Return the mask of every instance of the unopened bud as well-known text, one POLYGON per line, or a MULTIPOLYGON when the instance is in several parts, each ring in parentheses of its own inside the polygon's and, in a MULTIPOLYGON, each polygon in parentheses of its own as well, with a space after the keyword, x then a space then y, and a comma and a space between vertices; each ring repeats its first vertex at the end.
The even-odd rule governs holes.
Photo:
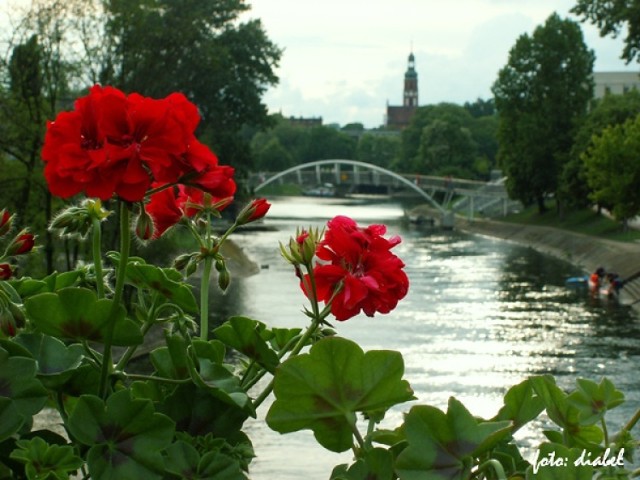
POLYGON ((23 255, 29 253, 33 248, 35 244, 35 237, 31 232, 30 234, 27 230, 23 230, 18 234, 8 246, 5 253, 5 256, 23 255))
POLYGON ((185 276, 188 277, 194 273, 195 273, 196 269, 197 269, 198 257, 193 255, 187 264, 185 270, 185 276))
POLYGON ((152 239, 154 232, 154 224, 152 219, 143 207, 140 213, 136 220, 135 227, 135 233, 137 238, 142 241, 147 241, 152 239))
POLYGON ((218 274, 218 284, 221 290, 224 292, 226 291, 230 283, 230 275, 226 267, 226 265, 223 259, 217 259, 215 263, 215 267, 218 274))
POLYGON ((15 320, 13 316, 8 307, 0 307, 0 331, 6 336, 11 337, 15 336, 17 332, 17 328, 15 320))
POLYGON ((13 274, 13 270, 10 264, 6 263, 2 263, 1 265, 0 263, 0 280, 7 280, 11 278, 13 274))
POLYGON ((4 237, 11 229, 13 221, 13 216, 5 208, 0 211, 0 238, 4 237))
POLYGON ((173 267, 177 270, 183 270, 189 263, 192 257, 192 254, 182 254, 175 259, 173 263, 173 267))
POLYGON ((251 203, 244 207, 238 215, 236 222, 239 225, 243 225, 255 221, 264 217, 268 211, 271 205, 265 198, 253 200, 251 203))

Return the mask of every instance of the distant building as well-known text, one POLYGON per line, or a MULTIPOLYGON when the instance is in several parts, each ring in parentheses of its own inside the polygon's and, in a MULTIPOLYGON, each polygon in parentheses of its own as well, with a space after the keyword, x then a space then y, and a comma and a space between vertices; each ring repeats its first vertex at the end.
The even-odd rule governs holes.
POLYGON ((387 111, 385 117, 385 126, 389 129, 400 130, 408 126, 418 106, 418 77, 415 68, 415 57, 411 52, 408 58, 408 66, 404 77, 403 106, 391 106, 387 104, 387 111))
POLYGON ((306 118, 302 117, 296 117, 290 116, 287 120, 292 126, 309 127, 315 127, 322 126, 322 117, 310 117, 306 118))
POLYGON ((608 94, 623 94, 631 90, 640 90, 640 73, 636 72, 594 72, 593 76, 594 80, 594 98, 598 99, 603 97, 608 94))

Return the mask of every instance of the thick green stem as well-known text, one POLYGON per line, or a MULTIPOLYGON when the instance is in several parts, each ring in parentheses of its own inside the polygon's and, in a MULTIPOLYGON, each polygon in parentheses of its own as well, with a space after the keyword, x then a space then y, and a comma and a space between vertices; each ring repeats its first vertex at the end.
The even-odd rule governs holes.
POLYGON ((104 399, 108 393, 108 381, 109 373, 112 368, 112 345, 118 311, 121 306, 126 275, 126 271, 130 250, 130 241, 129 208, 125 202, 120 201, 120 259, 116 271, 116 281, 114 294, 111 307, 109 313, 109 321, 104 341, 104 346, 103 361, 100 382, 100 393, 104 399))
POLYGON ((101 226, 100 219, 94 217, 92 221, 92 252, 96 282, 96 286, 98 298, 101 299, 105 297, 104 288, 104 283, 102 263, 101 226))
POLYGON ((200 318, 201 316, 200 325, 201 330, 200 335, 201 340, 208 340, 209 326, 209 288, 210 278, 213 260, 211 256, 207 255, 204 260, 203 272, 201 280, 200 303, 200 318))
POLYGON ((639 409, 625 426, 623 430, 627 431, 631 431, 639 420, 640 420, 640 409, 639 409))

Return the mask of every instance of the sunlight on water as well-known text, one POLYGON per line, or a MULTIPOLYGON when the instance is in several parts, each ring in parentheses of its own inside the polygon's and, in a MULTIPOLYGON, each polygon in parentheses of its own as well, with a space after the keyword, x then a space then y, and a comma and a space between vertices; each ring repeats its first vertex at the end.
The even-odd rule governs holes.
MULTIPOLYGON (((403 353, 406 368, 405 377, 412 385, 419 403, 427 403, 445 410, 449 397, 456 396, 476 415, 491 417, 497 413, 507 388, 534 374, 553 373, 561 387, 571 388, 579 376, 599 381, 605 374, 626 394, 628 402, 615 412, 618 425, 629 418, 640 400, 640 388, 635 374, 640 356, 640 323, 636 315, 623 307, 590 302, 581 295, 566 290, 563 279, 582 273, 573 266, 510 243, 453 232, 421 231, 401 226, 402 209, 398 204, 359 200, 355 201, 297 198, 274 202, 265 224, 274 231, 242 234, 236 240, 263 268, 259 274, 245 279, 236 279, 226 297, 214 300, 224 304, 225 315, 244 314, 273 326, 294 327, 306 324, 302 311, 305 301, 291 267, 282 260, 277 249, 279 241, 286 242, 297 226, 320 225, 327 219, 339 214, 351 216, 363 224, 387 223, 391 234, 401 233, 404 241, 393 250, 405 261, 411 290, 393 313, 369 318, 362 316, 335 325, 339 334, 356 341, 365 349, 393 349, 403 353)), ((261 420, 248 423, 248 434, 254 441, 257 457, 252 464, 251 479, 259 480, 327 479, 334 465, 350 461, 350 454, 333 454, 317 446, 310 431, 282 436, 271 431, 261 420)), ((395 407, 383 422, 386 427, 396 427, 413 402, 395 407)), ((525 429, 517 435, 525 445, 538 440, 539 430, 525 429)), ((268 407, 263 406, 258 414, 263 418, 268 407)))

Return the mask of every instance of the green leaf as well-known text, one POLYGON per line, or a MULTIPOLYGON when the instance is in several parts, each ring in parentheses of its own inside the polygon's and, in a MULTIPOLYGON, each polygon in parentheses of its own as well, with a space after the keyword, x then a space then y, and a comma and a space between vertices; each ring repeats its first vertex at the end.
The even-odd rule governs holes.
MULTIPOLYGON (((62 289, 55 293, 43 293, 27 299, 25 303, 27 313, 39 331, 48 335, 63 338, 103 342, 109 325, 112 300, 108 299, 98 299, 95 293, 88 289, 72 287, 62 289)), ((115 329, 113 339, 113 344, 122 346, 137 345, 142 343, 142 336, 139 328, 136 323, 126 318, 126 312, 123 306, 119 304, 115 318, 115 329)))
POLYGON ((175 423, 178 431, 185 432, 194 437, 206 435, 210 433, 217 437, 224 438, 235 437, 240 431, 244 422, 249 416, 248 412, 235 404, 224 402, 213 396, 208 389, 199 388, 192 384, 178 385, 175 391, 166 398, 163 403, 158 406, 158 410, 170 417, 175 423))
POLYGON ((37 362, 37 374, 39 379, 46 388, 53 389, 58 389, 64 385, 74 374, 76 370, 81 364, 84 357, 84 350, 82 346, 78 344, 73 344, 67 347, 65 344, 56 338, 38 333, 23 333, 15 338, 14 341, 26 348, 37 362))
POLYGON ((526 473, 527 480, 591 480, 593 476, 593 467, 586 465, 581 465, 577 462, 583 451, 577 448, 569 448, 563 445, 552 443, 543 443, 535 454, 534 460, 532 464, 528 469, 526 473))
POLYGON ((221 400, 247 410, 251 415, 255 416, 252 404, 247 394, 240 385, 239 379, 223 364, 224 356, 224 345, 216 339, 208 342, 200 340, 194 340, 187 350, 187 363, 191 377, 198 387, 207 389, 212 395, 221 400))
POLYGON ((568 398, 568 403, 579 410, 580 416, 580 424, 585 425, 594 424, 602 419, 606 412, 624 403, 624 395, 621 391, 617 390, 610 380, 603 378, 600 384, 584 379, 577 379, 577 390, 570 394, 568 398))
POLYGON ((246 480, 247 477, 242 472, 238 461, 222 453, 218 450, 210 451, 201 456, 194 447, 182 441, 178 441, 172 445, 167 450, 167 471, 178 475, 180 479, 199 480, 246 480))
POLYGON ((391 351, 370 351, 365 354, 355 342, 341 338, 334 337, 321 340, 312 347, 309 353, 290 358, 276 369, 274 392, 276 398, 267 415, 267 424, 281 434, 310 428, 320 444, 331 451, 342 452, 352 447, 352 431, 356 422, 356 412, 371 412, 387 409, 396 404, 413 399, 413 392, 407 382, 401 379, 404 372, 404 363, 400 353, 391 351))
POLYGON ((162 479, 164 472, 164 462, 161 452, 171 443, 174 433, 174 423, 165 415, 155 412, 151 401, 139 399, 132 399, 129 390, 121 390, 110 396, 105 403, 101 398, 91 395, 81 395, 68 420, 67 427, 75 439, 81 443, 90 447, 87 456, 87 461, 90 474, 95 478, 129 478, 162 479))
POLYGON ((302 329, 298 328, 271 328, 272 338, 268 339, 275 350, 280 350, 286 346, 291 340, 301 334, 302 329))
POLYGON ((150 353, 150 361, 155 368, 157 373, 161 377, 175 379, 183 379, 189 377, 189 369, 187 363, 186 355, 188 343, 181 335, 173 335, 165 330, 165 341, 167 346, 158 348, 154 350, 150 353))
POLYGON ((519 384, 511 387, 504 397, 504 405, 493 419, 495 421, 509 420, 513 422, 512 434, 524 425, 534 419, 538 417, 545 407, 544 401, 539 397, 535 395, 535 392, 529 380, 525 380, 519 384))
POLYGON ((431 406, 414 406, 407 415, 405 421, 405 429, 408 445, 399 455, 396 464, 396 470, 401 480, 467 478, 476 458, 489 450, 502 440, 510 436, 510 421, 488 422, 477 420, 456 398, 450 398, 447 413, 431 406))
POLYGON ((10 458, 19 461, 25 465, 25 471, 29 480, 67 480, 71 474, 78 470, 83 465, 83 460, 74 453, 73 446, 48 445, 41 437, 36 437, 30 440, 21 440, 17 442, 18 448, 11 453, 10 458))
POLYGON ((393 458, 392 454, 387 450, 380 448, 374 448, 369 450, 364 451, 361 458, 348 468, 345 464, 335 467, 331 475, 330 480, 394 480, 393 458))
POLYGON ((564 443, 570 447, 576 446, 596 451, 600 448, 599 444, 603 441, 604 435, 602 431, 598 426, 592 425, 581 425, 580 420, 580 410, 570 404, 567 394, 560 389, 555 383, 555 379, 550 375, 532 377, 530 380, 534 389, 544 402, 547 413, 550 419, 558 425, 563 428, 566 439, 564 443))
POLYGON ((139 288, 152 290, 157 292, 168 300, 181 308, 184 312, 194 314, 198 313, 198 306, 196 300, 190 287, 185 282, 171 280, 167 275, 174 271, 173 269, 163 269, 154 265, 135 262, 129 262, 127 266, 126 277, 128 282, 139 288))
POLYGON ((219 340, 255 361, 270 372, 273 373, 279 362, 277 354, 271 349, 263 338, 262 333, 266 328, 265 324, 249 318, 237 316, 231 318, 222 325, 214 330, 213 333, 219 340))
POLYGON ((47 391, 36 377, 36 363, 34 359, 21 356, 10 356, 6 350, 0 348, 0 441, 4 440, 19 429, 26 420, 30 420, 33 415, 41 410, 45 404, 48 396, 47 391))

